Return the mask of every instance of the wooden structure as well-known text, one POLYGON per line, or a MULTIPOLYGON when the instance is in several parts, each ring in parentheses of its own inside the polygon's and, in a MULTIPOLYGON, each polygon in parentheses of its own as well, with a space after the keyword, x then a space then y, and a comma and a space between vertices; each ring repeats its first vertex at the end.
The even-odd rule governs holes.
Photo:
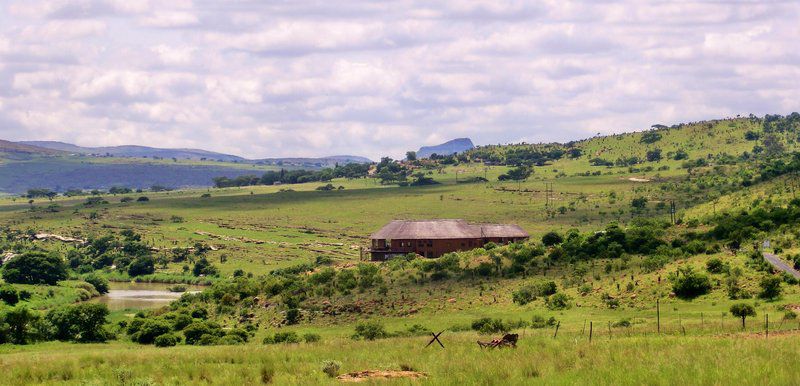
POLYGON ((385 260, 391 257, 413 253, 426 257, 435 258, 450 252, 469 250, 481 247, 490 242, 500 244, 523 241, 529 239, 529 234, 517 225, 495 224, 470 224, 463 220, 454 219, 451 220, 393 221, 371 236, 371 244, 370 255, 373 260, 385 260))

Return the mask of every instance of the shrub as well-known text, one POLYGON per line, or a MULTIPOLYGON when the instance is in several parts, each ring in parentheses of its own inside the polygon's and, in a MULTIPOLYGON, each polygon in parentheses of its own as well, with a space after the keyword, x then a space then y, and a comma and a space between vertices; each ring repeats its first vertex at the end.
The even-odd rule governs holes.
POLYGON ((313 343, 318 342, 321 340, 321 336, 319 334, 311 333, 307 333, 303 335, 303 340, 307 343, 313 343))
POLYGON ((171 347, 175 346, 180 342, 180 338, 177 335, 170 333, 164 334, 156 337, 154 343, 156 347, 171 347))
POLYGON ((28 284, 40 284, 55 285, 58 281, 67 279, 67 267, 65 263, 59 255, 53 253, 35 252, 28 252, 13 258, 3 266, 3 277, 5 281, 9 283, 28 284))
POLYGON ((200 341, 204 335, 210 335, 216 337, 222 336, 224 334, 221 328, 216 323, 210 322, 195 322, 187 326, 183 331, 186 343, 190 345, 201 344, 200 341))
POLYGON ((106 305, 98 303, 84 303, 80 304, 67 306, 51 310, 46 314, 45 319, 52 327, 52 338, 64 341, 68 340, 82 343, 91 342, 103 342, 107 340, 107 335, 102 327, 106 324, 109 311, 106 305))
POLYGON ((477 331, 482 334, 503 333, 508 331, 511 329, 500 319, 496 319, 485 317, 472 322, 471 327, 473 330, 477 331))
POLYGON ((773 299, 778 298, 781 294, 781 283, 782 281, 780 277, 776 276, 766 276, 761 279, 760 283, 761 291, 758 296, 763 299, 773 299))
POLYGON ((148 202, 149 200, 150 199, 146 196, 141 196, 137 198, 137 202, 148 202))
POLYGON ((341 366, 341 363, 336 361, 331 360, 327 360, 322 362, 322 371, 327 375, 332 378, 338 377, 341 366))
POLYGON ((128 268, 128 274, 133 277, 142 275, 146 275, 151 274, 155 272, 155 262, 152 256, 140 256, 132 261, 128 268))
POLYGON ((140 326, 138 328, 131 336, 132 340, 141 344, 150 344, 154 343, 156 337, 166 334, 172 331, 169 323, 162 319, 154 319, 144 319, 140 326))
POLYGON ((547 308, 553 310, 562 310, 571 308, 571 298, 567 295, 563 293, 557 293, 548 297, 545 301, 547 308))
POLYGON ((706 264, 706 269, 709 273, 716 274, 723 273, 725 270, 725 265, 723 261, 721 259, 717 258, 713 258, 709 260, 708 260, 706 264))
POLYGON ((268 336, 264 338, 263 343, 266 344, 276 344, 285 343, 289 344, 300 343, 301 341, 300 337, 294 332, 279 332, 272 336, 268 336))
POLYGON ((355 334, 353 337, 357 339, 360 338, 367 340, 373 340, 386 337, 389 335, 386 331, 384 326, 380 322, 374 321, 365 321, 357 324, 355 328, 355 334))
POLYGON ((540 315, 534 315, 531 322, 530 326, 535 329, 539 329, 544 328, 550 326, 554 326, 557 324, 557 320, 552 316, 547 319, 540 315))
POLYGON ((108 280, 95 274, 89 274, 84 277, 84 281, 88 283, 92 284, 99 294, 103 294, 108 293, 109 289, 109 284, 108 280))
POLYGON ((684 267, 679 269, 669 277, 673 285, 673 291, 679 298, 686 299, 692 299, 705 294, 711 290, 711 283, 708 277, 702 274, 696 272, 690 267, 684 267))
POLYGON ((542 237, 542 243, 546 246, 552 246, 560 244, 563 242, 563 237, 556 232, 552 231, 547 233, 542 237))
POLYGON ((0 299, 8 305, 13 306, 17 304, 20 300, 19 293, 13 286, 8 285, 4 285, 0 287, 0 299))

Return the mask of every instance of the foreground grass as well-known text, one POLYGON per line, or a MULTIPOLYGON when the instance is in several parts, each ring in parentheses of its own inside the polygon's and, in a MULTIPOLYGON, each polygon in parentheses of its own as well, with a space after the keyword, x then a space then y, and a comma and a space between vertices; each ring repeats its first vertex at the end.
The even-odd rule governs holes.
MULTIPOLYGON (((0 383, 7 385, 36 384, 175 384, 335 384, 321 370, 322 360, 336 360, 342 362, 342 372, 376 369, 410 368, 427 373, 429 378, 419 383, 440 385, 471 384, 653 384, 799 384, 800 374, 793 368, 800 356, 796 347, 800 340, 798 335, 772 336, 768 339, 746 335, 693 337, 659 336, 622 337, 610 340, 597 339, 591 342, 576 336, 559 337, 529 336, 521 338, 518 350, 480 350, 474 342, 481 337, 472 333, 442 335, 446 348, 424 347, 427 337, 392 339, 370 342, 335 340, 309 345, 264 346, 252 344, 246 346, 153 348, 118 342, 102 345, 43 344, 29 347, 0 347, 0 383)), ((416 381, 398 380, 393 384, 410 384, 416 381)))

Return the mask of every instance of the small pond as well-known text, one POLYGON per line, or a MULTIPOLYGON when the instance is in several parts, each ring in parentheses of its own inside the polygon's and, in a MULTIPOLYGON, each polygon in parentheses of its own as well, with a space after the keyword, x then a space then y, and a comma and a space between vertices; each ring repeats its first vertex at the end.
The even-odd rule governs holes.
MULTIPOLYGON (((147 309, 158 308, 167 304, 181 297, 182 292, 172 292, 167 288, 175 286, 175 284, 149 283, 127 283, 111 282, 109 292, 101 297, 93 299, 92 301, 106 304, 111 311, 130 309, 147 309)), ((186 287, 186 292, 193 293, 202 291, 205 287, 189 285, 182 285, 186 287)))

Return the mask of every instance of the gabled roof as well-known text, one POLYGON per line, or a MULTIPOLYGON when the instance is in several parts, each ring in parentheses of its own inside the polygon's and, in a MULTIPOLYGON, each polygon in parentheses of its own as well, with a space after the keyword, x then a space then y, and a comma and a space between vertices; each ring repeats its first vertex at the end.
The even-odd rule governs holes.
POLYGON ((530 235, 517 225, 491 224, 470 224, 463 220, 456 219, 406 221, 400 220, 392 221, 377 232, 371 235, 371 239, 457 239, 493 237, 520 238, 526 238, 530 235))

